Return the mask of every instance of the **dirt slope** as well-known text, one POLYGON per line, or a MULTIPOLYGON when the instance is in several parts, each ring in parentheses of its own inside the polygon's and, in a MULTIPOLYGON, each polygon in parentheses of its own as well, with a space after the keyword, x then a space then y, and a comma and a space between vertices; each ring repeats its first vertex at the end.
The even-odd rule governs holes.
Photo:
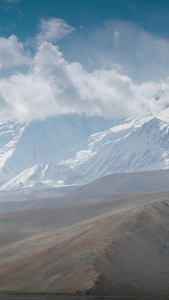
POLYGON ((169 206, 164 203, 157 203, 145 207, 136 209, 116 215, 101 218, 90 225, 88 220, 88 226, 82 227, 80 231, 74 233, 66 238, 58 240, 51 246, 46 247, 22 258, 13 260, 9 262, 0 264, 0 290, 12 290, 43 291, 73 293, 102 294, 144 292, 151 292, 162 293, 169 292, 169 273, 168 269, 169 261, 169 206))
POLYGON ((168 190, 169 186, 168 184, 169 180, 169 169, 164 170, 160 170, 146 171, 130 173, 122 173, 114 174, 103 177, 100 178, 82 186, 74 191, 63 197, 59 203, 64 203, 64 205, 67 205, 79 203, 89 202, 92 200, 107 199, 113 196, 128 193, 147 193, 158 192, 168 190))
MULTIPOLYGON (((139 207, 144 206, 148 204, 158 202, 160 198, 160 200, 168 201, 166 200, 169 199, 169 191, 165 191, 165 192, 132 194, 117 195, 105 200, 104 198, 98 201, 90 201, 90 203, 86 203, 63 207, 62 206, 58 207, 39 208, 27 210, 13 212, 3 213, 0 214, 0 234, 15 232, 36 232, 34 233, 53 231, 60 228, 64 227, 71 226, 80 222, 93 218, 98 217, 105 213, 116 214, 117 212, 130 210, 139 207)), ((0 240, 0 247, 1 245, 1 238, 0 240)))

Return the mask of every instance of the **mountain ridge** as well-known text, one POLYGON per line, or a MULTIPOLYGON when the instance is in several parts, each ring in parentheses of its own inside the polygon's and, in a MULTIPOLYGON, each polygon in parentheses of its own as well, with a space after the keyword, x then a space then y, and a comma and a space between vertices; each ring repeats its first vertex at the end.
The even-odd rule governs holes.
MULTIPOLYGON (((27 188, 39 189, 49 187, 77 184, 84 184, 99 178, 110 174, 163 169, 169 168, 169 120, 168 116, 169 110, 165 109, 162 113, 142 119, 127 119, 120 123, 110 127, 113 122, 108 120, 93 118, 81 117, 76 115, 66 116, 32 124, 19 124, 10 123, 13 129, 13 139, 15 142, 13 152, 7 156, 4 146, 1 147, 1 152, 0 157, 3 164, 0 171, 1 182, 0 183, 0 190, 11 190, 27 188), (15 136, 15 125, 17 128, 16 132, 18 139, 15 136), (106 129, 98 132, 100 128, 106 129)), ((0 134, 5 123, 1 122, 0 134)))

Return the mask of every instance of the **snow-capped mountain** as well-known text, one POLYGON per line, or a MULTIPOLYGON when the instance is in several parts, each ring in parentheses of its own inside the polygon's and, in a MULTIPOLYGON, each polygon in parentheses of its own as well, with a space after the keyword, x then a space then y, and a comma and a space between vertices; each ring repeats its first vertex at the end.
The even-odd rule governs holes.
POLYGON ((130 134, 126 129, 126 135, 120 138, 115 139, 102 144, 90 160, 78 168, 76 168, 74 175, 70 179, 70 183, 72 179, 74 183, 78 183, 90 181, 96 178, 100 177, 114 173, 129 172, 148 170, 161 169, 169 167, 169 125, 166 123, 156 118, 148 120, 140 126, 138 127, 138 123, 134 128, 130 127, 130 134))
POLYGON ((61 166, 57 165, 63 160, 66 160, 75 156, 77 152, 88 148, 88 139, 90 135, 96 132, 110 128, 115 123, 100 117, 87 117, 84 115, 71 114, 67 116, 59 116, 54 118, 50 118, 44 121, 40 121, 24 124, 17 122, 13 122, 10 120, 4 120, 0 122, 0 188, 5 184, 16 179, 16 184, 18 187, 33 186, 41 181, 45 173, 45 182, 57 181, 60 185, 60 181, 64 181, 71 172, 70 168, 66 166, 61 166))
POLYGON ((73 115, 56 117, 42 122, 36 122, 28 124, 14 123, 5 121, 0 123, 0 143, 1 147, 0 151, 0 178, 1 190, 6 190, 23 188, 27 187, 31 188, 51 186, 58 186, 68 184, 80 184, 89 182, 99 177, 114 173, 147 170, 163 169, 169 167, 169 109, 165 109, 164 111, 154 117, 149 117, 145 119, 128 119, 117 125, 98 117, 88 118, 84 116, 73 115))

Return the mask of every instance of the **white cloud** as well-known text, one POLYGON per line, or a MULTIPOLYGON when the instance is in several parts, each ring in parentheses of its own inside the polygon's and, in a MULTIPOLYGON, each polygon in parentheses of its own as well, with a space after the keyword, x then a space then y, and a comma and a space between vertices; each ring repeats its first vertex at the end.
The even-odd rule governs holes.
POLYGON ((23 65, 25 64, 29 64, 30 60, 28 56, 24 51, 23 45, 17 40, 16 36, 12 35, 7 39, 7 38, 0 37, 0 69, 3 68, 9 68, 15 66, 23 65))
MULTIPOLYGON (((80 114, 84 113, 87 115, 101 115, 108 118, 117 118, 137 116, 141 117, 144 116, 157 113, 167 105, 169 104, 169 79, 158 81, 147 81, 137 85, 130 76, 123 75, 119 65, 112 63, 107 69, 103 68, 99 68, 89 72, 78 62, 68 62, 64 57, 58 47, 50 42, 43 41, 43 39, 53 41, 67 34, 63 26, 62 30, 55 32, 45 29, 46 30, 40 39, 41 41, 37 47, 35 55, 30 59, 24 52, 23 44, 19 43, 16 37, 12 36, 8 39, 0 38, 0 68, 9 68, 20 64, 29 63, 29 70, 27 74, 23 74, 19 72, 11 76, 0 78, 0 116, 11 116, 21 121, 29 121, 39 119, 43 119, 54 115, 65 114, 75 112, 80 114), (160 96, 159 100, 155 97, 161 89, 160 96)), ((147 35, 141 35, 142 40, 146 41, 147 35)), ((147 48, 150 43, 146 42, 147 48)), ((53 22, 53 19, 47 23, 53 22)), ((62 21, 61 24, 67 24, 62 21)), ((120 46, 123 39, 121 39, 120 46)))
POLYGON ((160 111, 167 100, 166 91, 169 96, 169 82, 154 83, 152 82, 139 85, 135 85, 129 76, 121 75, 116 69, 104 70, 100 69, 89 73, 78 63, 68 63, 64 58, 58 47, 44 41, 39 47, 31 65, 30 72, 26 75, 20 74, 14 75, 6 79, 0 79, 0 100, 1 110, 7 111, 12 116, 22 121, 28 121, 38 119, 42 119, 53 115, 62 114, 66 114, 71 112, 84 113, 88 115, 101 115, 110 118, 129 117, 134 116, 143 116, 160 111), (165 89, 165 101, 164 98, 158 102, 153 97, 160 88, 165 89))
POLYGON ((41 19, 40 24, 40 32, 37 37, 37 39, 40 43, 44 41, 53 42, 55 42, 61 39, 65 36, 69 34, 76 29, 67 24, 64 20, 56 18, 52 18, 48 20, 41 19))

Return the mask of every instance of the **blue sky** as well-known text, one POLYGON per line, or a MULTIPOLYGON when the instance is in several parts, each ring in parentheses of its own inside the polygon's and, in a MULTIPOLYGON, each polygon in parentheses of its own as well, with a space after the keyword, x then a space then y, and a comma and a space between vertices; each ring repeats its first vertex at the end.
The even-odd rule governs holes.
POLYGON ((4 117, 9 115, 24 121, 28 120, 41 119, 57 114, 65 114, 74 112, 92 115, 102 115, 108 118, 119 118, 135 116, 144 116, 156 113, 168 106, 169 77, 169 0, 135 0, 19 0, 0 0, 0 116, 4 117), (155 96, 160 93, 160 98, 155 96))
POLYGON ((169 4, 168 0, 133 0, 75 0, 16 0, 10 1, 0 0, 0 15, 1 33, 7 36, 13 33, 20 37, 23 41, 28 36, 33 36, 37 28, 38 24, 40 18, 47 18, 54 17, 63 19, 68 23, 77 28, 81 26, 88 27, 95 25, 101 25, 105 20, 112 19, 137 22, 147 31, 153 34, 168 38, 169 38, 169 30, 168 32, 169 20, 168 16, 169 10, 169 4))

